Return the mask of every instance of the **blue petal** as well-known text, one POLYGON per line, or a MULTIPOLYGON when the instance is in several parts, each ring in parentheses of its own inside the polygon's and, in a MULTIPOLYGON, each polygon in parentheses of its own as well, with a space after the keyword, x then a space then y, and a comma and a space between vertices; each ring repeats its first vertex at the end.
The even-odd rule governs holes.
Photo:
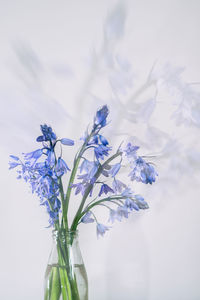
POLYGON ((45 140, 45 139, 43 135, 42 136, 38 136, 36 140, 38 142, 46 141, 45 140))
POLYGON ((17 161, 20 159, 16 156, 12 155, 10 155, 11 158, 17 161))
POLYGON ((104 136, 100 135, 99 136, 100 140, 103 145, 105 146, 109 144, 107 140, 104 136))

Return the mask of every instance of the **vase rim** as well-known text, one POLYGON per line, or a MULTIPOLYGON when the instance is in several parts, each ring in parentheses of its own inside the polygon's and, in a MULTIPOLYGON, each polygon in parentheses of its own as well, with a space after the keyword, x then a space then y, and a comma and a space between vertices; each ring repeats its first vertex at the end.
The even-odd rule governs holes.
POLYGON ((53 237, 58 237, 60 235, 64 237, 64 236, 73 237, 78 237, 79 231, 77 230, 67 230, 63 228, 58 228, 60 229, 53 229, 52 232, 53 237))

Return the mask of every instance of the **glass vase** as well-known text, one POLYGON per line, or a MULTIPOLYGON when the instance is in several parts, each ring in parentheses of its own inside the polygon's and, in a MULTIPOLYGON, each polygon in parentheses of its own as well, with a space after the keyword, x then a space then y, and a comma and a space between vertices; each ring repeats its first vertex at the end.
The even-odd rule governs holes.
POLYGON ((78 235, 78 231, 66 231, 62 229, 58 230, 53 230, 53 245, 51 253, 48 262, 45 275, 45 283, 44 300, 88 300, 88 284, 87 275, 83 261, 79 246, 78 235))

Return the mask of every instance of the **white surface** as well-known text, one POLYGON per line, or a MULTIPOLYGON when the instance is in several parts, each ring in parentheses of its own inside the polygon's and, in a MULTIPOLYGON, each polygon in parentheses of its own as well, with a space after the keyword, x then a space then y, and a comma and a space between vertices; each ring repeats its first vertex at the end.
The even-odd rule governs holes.
MULTIPOLYGON (((114 101, 104 77, 104 82, 96 71, 91 75, 92 86, 87 86, 88 60, 94 49, 100 49, 103 36, 102 31, 105 16, 115 4, 115 1, 30 1, 20 1, 0 1, 0 90, 1 154, 0 158, 1 170, 1 199, 0 222, 1 241, 0 300, 38 300, 43 298, 43 279, 51 244, 51 231, 47 228, 47 216, 25 184, 15 179, 15 172, 9 172, 7 167, 8 155, 31 151, 36 145, 34 138, 39 134, 38 125, 47 121, 60 136, 78 139, 92 118, 96 108, 107 101, 111 109, 112 122, 107 129, 108 134, 116 147, 124 137, 114 136, 115 131, 136 136, 144 143, 148 137, 148 145, 141 145, 146 153, 158 153, 163 148, 168 135, 180 145, 163 159, 158 157, 156 161, 159 171, 159 181, 152 187, 139 187, 150 205, 150 210, 139 213, 133 213, 128 220, 114 226, 103 239, 96 240, 94 225, 83 226, 80 230, 81 234, 81 247, 89 278, 90 300, 117 300, 121 299, 132 300, 196 300, 200 298, 199 277, 200 279, 199 204, 199 156, 188 158, 192 151, 199 151, 199 128, 192 125, 177 127, 170 116, 174 109, 172 103, 177 96, 164 91, 159 93, 157 99, 158 103, 150 123, 131 124, 121 118, 122 112, 114 101), (152 137, 147 130, 149 124, 165 132, 152 137), (36 53, 37 59, 29 53, 31 48, 36 53), (95 94, 99 99, 94 101, 91 94, 95 94), (92 92, 88 98, 87 90, 92 92)), ((187 67, 182 77, 185 82, 196 82, 200 80, 200 60, 199 25, 200 1, 167 0, 163 1, 126 1, 127 19, 124 35, 113 47, 115 52, 127 58, 132 65, 133 75, 133 87, 130 91, 130 95, 144 82, 155 60, 161 65, 169 61, 175 66, 187 67)), ((127 104, 126 97, 121 97, 122 102, 127 104)), ((155 91, 151 90, 147 93, 154 95, 155 91)), ((72 154, 66 156, 68 163, 72 154)))

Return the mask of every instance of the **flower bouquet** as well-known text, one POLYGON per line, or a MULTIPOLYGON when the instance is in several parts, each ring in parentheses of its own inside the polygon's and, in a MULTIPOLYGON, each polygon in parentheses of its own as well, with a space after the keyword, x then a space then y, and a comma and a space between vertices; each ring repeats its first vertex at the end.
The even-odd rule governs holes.
POLYGON ((23 160, 16 156, 11 155, 10 169, 17 168, 18 179, 22 178, 31 185, 32 193, 35 193, 40 199, 40 204, 45 207, 49 216, 49 227, 53 227, 54 246, 51 253, 46 271, 45 280, 45 287, 44 300, 88 300, 88 287, 87 276, 78 244, 77 229, 80 224, 96 223, 97 237, 103 236, 110 227, 99 222, 95 214, 95 210, 98 206, 102 206, 109 211, 108 222, 112 223, 116 220, 120 221, 124 218, 128 218, 130 212, 134 210, 147 209, 148 205, 142 196, 133 192, 130 186, 117 179, 121 168, 128 164, 130 169, 128 176, 129 176, 131 181, 135 180, 147 184, 152 184, 156 179, 157 174, 152 163, 145 161, 144 157, 137 155, 138 146, 127 143, 124 147, 120 146, 114 153, 110 154, 112 149, 109 145, 108 140, 100 133, 102 128, 107 125, 107 119, 109 112, 108 107, 105 105, 97 111, 92 125, 81 139, 84 141, 75 156, 73 164, 71 169, 62 157, 62 145, 67 146, 74 146, 74 141, 67 138, 58 138, 50 126, 45 125, 41 125, 41 130, 42 134, 35 140, 42 145, 40 148, 32 152, 23 154, 23 160), (78 209, 73 217, 73 221, 69 225, 69 206, 72 192, 76 195, 81 194, 81 199, 78 209), (64 179, 63 174, 70 172, 67 188, 64 183, 64 179))

